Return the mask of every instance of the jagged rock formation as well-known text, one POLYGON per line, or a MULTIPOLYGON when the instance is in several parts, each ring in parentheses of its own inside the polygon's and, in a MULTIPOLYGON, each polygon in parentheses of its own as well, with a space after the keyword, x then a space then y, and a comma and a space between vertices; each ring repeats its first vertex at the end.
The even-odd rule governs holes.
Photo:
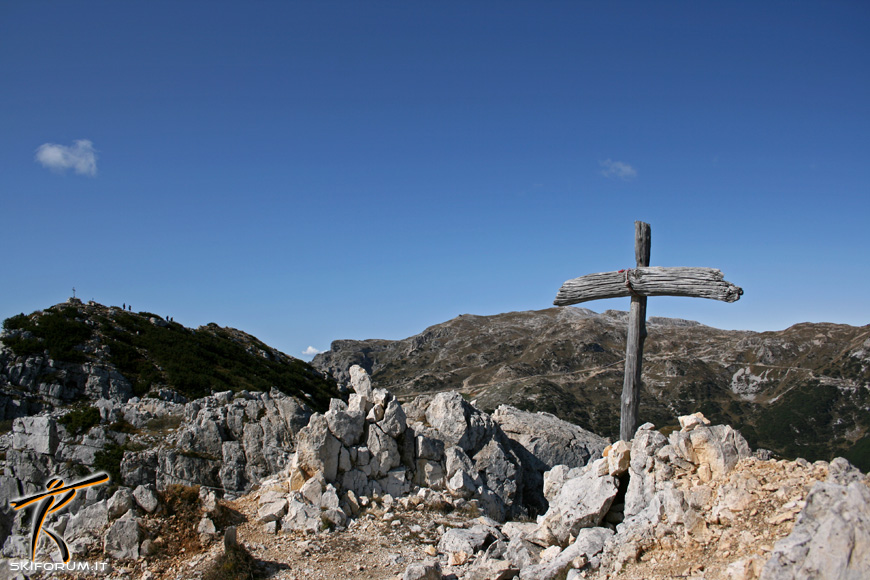
POLYGON ((762 571, 761 578, 771 580, 795 580, 801 578, 863 578, 870 570, 870 553, 867 548, 870 544, 870 491, 865 484, 854 481, 846 485, 830 482, 820 482, 814 485, 806 500, 806 507, 802 510, 791 535, 777 543, 770 558, 762 571))
MULTIPOLYGON (((844 579, 864 577, 870 571, 868 521, 870 480, 841 457, 830 464, 768 460, 765 453, 753 454, 740 434, 727 426, 713 426, 701 415, 680 417, 681 429, 666 436, 646 423, 631 442, 617 442, 605 450, 604 456, 582 467, 557 466, 544 473, 544 489, 550 508, 535 521, 511 521, 501 524, 487 517, 469 518, 439 530, 438 540, 426 545, 426 527, 400 523, 444 501, 457 501, 449 494, 424 488, 396 499, 390 495, 361 496, 345 521, 350 537, 369 534, 378 521, 387 527, 377 534, 391 534, 406 524, 423 536, 425 549, 406 568, 402 578, 455 578, 477 580, 496 578, 544 579, 680 577, 739 580, 819 577, 844 579)), ((311 502, 310 488, 292 493, 293 470, 288 480, 272 479, 259 495, 260 514, 266 515, 276 501, 307 506, 306 518, 332 518, 326 502, 311 502)), ((314 488, 347 510, 333 486, 319 481, 314 488)), ((273 521, 262 525, 269 535, 281 528, 273 521)), ((366 577, 364 565, 347 577, 366 577)), ((284 533, 298 533, 290 522, 284 533)), ((316 527, 309 521, 307 531, 316 527)), ((392 556, 398 562, 405 556, 392 556)))
POLYGON ((295 435, 308 421, 311 411, 305 404, 276 390, 269 393, 223 392, 185 404, 181 409, 181 426, 166 437, 164 444, 144 450, 126 452, 121 463, 120 476, 125 485, 155 484, 160 490, 172 484, 201 485, 234 496, 247 491, 262 479, 280 471, 287 465, 294 445, 295 435))
MULTIPOLYGON (((605 456, 581 468, 558 467, 545 474, 550 509, 534 523, 509 523, 490 533, 492 540, 474 545, 438 544, 441 552, 467 551, 473 558, 453 558, 455 567, 446 569, 461 578, 575 579, 588 576, 646 578, 643 561, 651 563, 656 574, 674 575, 666 562, 657 562, 652 554, 662 555, 661 546, 697 552, 698 561, 685 570, 674 571, 680 575, 737 580, 793 578, 860 578, 870 572, 870 499, 869 480, 842 459, 816 465, 766 461, 751 456, 745 440, 728 426, 710 426, 703 416, 682 417, 683 428, 665 437, 648 424, 641 427, 630 445, 621 441, 605 450, 605 456), (724 547, 733 547, 737 539, 727 532, 742 518, 755 518, 774 528, 797 518, 793 532, 762 553, 743 558, 724 547), (774 513, 759 516, 755 498, 766 490, 793 497, 774 513), (774 473, 780 467, 807 474, 789 478, 774 473), (806 497, 803 485, 812 485, 806 497), (812 481, 827 475, 828 481, 812 481)), ((750 531, 741 534, 757 544, 750 531)))
POLYGON ((479 411, 454 392, 419 398, 404 407, 385 389, 372 389, 370 379, 364 370, 355 365, 349 370, 350 384, 354 391, 347 403, 334 399, 325 415, 314 414, 306 427, 299 432, 297 449, 291 464, 291 491, 299 492, 290 507, 288 526, 317 527, 301 515, 303 498, 314 497, 323 505, 324 493, 334 504, 333 493, 341 497, 337 503, 353 514, 358 497, 387 494, 396 497, 407 494, 413 484, 437 491, 443 491, 498 520, 544 510, 547 506, 542 494, 542 474, 556 457, 572 466, 583 465, 602 450, 607 441, 552 416, 525 413, 506 407, 493 417, 479 411), (531 435, 544 424, 551 429, 555 437, 545 444, 531 435), (512 439, 499 424, 509 425, 515 435, 512 439))
MULTIPOLYGON (((150 514, 157 507, 154 492, 178 484, 212 489, 229 498, 248 491, 262 479, 284 469, 292 452, 295 434, 306 422, 312 411, 297 400, 273 389, 271 393, 220 393, 182 405, 157 399, 132 399, 126 403, 103 399, 97 400, 95 422, 79 434, 65 418, 86 415, 81 410, 15 419, 10 432, 0 436, 0 447, 5 453, 0 481, 4 502, 41 490, 52 476, 73 482, 88 472, 107 471, 112 475, 112 483, 130 491, 141 508, 150 514)), ((56 520, 55 525, 68 530, 67 537, 79 541, 73 545, 86 549, 103 540, 96 532, 109 522, 109 513, 120 510, 109 503, 102 487, 77 496, 69 511, 80 514, 89 509, 88 515, 56 520)), ((10 557, 24 557, 30 529, 7 507, 0 514, 0 542, 7 542, 3 553, 10 557)), ((130 535, 130 528, 115 527, 114 533, 130 535)))
MULTIPOLYGON (((803 323, 779 332, 723 331, 685 320, 652 318, 647 322, 649 335, 645 343, 640 418, 663 427, 674 424, 674 417, 701 411, 717 423, 731 425, 741 431, 752 446, 770 449, 785 456, 829 460, 840 453, 865 470, 870 467, 870 327, 803 323)), ((417 395, 449 390, 461 391, 481 409, 490 413, 503 403, 528 411, 545 411, 604 436, 618 437, 619 398, 622 388, 627 312, 610 311, 598 314, 583 308, 567 307, 484 316, 462 315, 403 340, 338 340, 312 363, 344 382, 350 365, 359 364, 371 374, 373 385, 391 390, 401 400, 410 400, 417 395)))

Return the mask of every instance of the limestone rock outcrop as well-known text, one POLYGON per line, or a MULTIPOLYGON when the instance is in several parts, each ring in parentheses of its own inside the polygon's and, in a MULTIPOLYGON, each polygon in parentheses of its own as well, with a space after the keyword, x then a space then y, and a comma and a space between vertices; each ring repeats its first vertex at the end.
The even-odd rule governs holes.
POLYGON ((543 493, 543 474, 558 465, 563 465, 569 468, 581 467, 600 457, 602 452, 609 442, 605 439, 548 413, 534 413, 523 411, 507 405, 502 405, 492 414, 492 418, 510 440, 511 449, 522 462, 523 498, 534 512, 543 513, 548 508, 543 493))
POLYGON ((761 573, 761 580, 797 580, 803 578, 822 578, 834 580, 865 578, 870 570, 870 489, 862 483, 854 482, 844 485, 828 482, 817 482, 812 489, 790 535, 776 543, 771 556, 761 573))
MULTIPOLYGON (((296 439, 311 415, 310 408, 274 388, 270 393, 250 392, 243 391, 239 393, 223 392, 192 401, 182 406, 176 404, 174 411, 181 414, 181 427, 169 435, 161 447, 125 453, 121 469, 122 480, 129 485, 155 482, 160 489, 170 484, 201 485, 219 489, 233 496, 246 492, 259 481, 284 469, 289 462, 296 439)), ((324 455, 330 450, 324 447, 324 455)))
POLYGON ((325 415, 313 414, 307 426, 299 432, 296 451, 291 460, 289 477, 291 492, 299 491, 314 478, 321 486, 332 484, 347 504, 349 493, 354 497, 389 495, 397 497, 407 494, 416 485, 444 492, 455 502, 468 502, 497 520, 524 513, 528 505, 524 499, 524 475, 534 470, 524 464, 513 443, 490 416, 477 410, 455 392, 441 393, 433 397, 420 399, 404 407, 386 390, 373 388, 368 374, 357 365, 349 370, 351 394, 347 404, 334 399, 325 415))

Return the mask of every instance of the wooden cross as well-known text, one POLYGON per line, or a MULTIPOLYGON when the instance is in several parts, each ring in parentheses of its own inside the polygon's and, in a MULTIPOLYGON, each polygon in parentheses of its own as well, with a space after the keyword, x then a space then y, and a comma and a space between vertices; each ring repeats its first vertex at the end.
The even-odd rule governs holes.
POLYGON ((588 275, 566 281, 560 289, 554 302, 559 307, 599 299, 631 296, 631 302, 628 326, 624 383, 621 404, 620 439, 630 441, 638 425, 638 416, 643 344, 647 335, 645 319, 648 296, 679 296, 715 299, 727 302, 735 302, 743 293, 742 289, 724 280, 721 271, 710 268, 678 267, 649 267, 651 238, 650 224, 635 221, 635 240, 636 268, 588 275))

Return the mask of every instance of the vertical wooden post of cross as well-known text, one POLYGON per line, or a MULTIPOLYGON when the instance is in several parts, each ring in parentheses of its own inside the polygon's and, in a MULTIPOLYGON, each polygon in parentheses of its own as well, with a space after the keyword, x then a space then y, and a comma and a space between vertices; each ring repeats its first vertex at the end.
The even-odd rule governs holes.
MULTIPOLYGON (((627 441, 631 440, 638 425, 639 409, 639 398, 641 383, 643 347, 647 335, 646 324, 647 297, 632 292, 627 337, 624 381, 621 405, 620 426, 620 439, 627 441)), ((635 221, 635 252, 637 267, 648 267, 650 262, 651 240, 651 229, 649 224, 639 221, 635 221)))

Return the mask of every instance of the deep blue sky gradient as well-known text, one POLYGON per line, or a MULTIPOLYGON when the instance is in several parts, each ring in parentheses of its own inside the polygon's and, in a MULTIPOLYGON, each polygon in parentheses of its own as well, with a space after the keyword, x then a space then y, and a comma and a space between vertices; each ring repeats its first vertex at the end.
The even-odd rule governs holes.
MULTIPOLYGON (((74 285, 80 297, 170 316, 189 327, 213 322, 240 328, 292 355, 340 338, 403 338, 462 313, 483 314, 547 308, 564 279, 633 266, 633 220, 652 223, 652 265, 718 267, 747 293, 735 304, 672 298, 651 298, 648 315, 688 318, 721 328, 776 330, 804 320, 870 324, 867 221, 870 216, 870 4, 863 2, 185 2, 3 2, 0 7, 0 245, 5 259, 0 278, 0 318, 65 301, 74 285), (34 159, 44 142, 69 146, 81 139, 91 140, 98 156, 96 176, 49 170, 34 159), (634 176, 606 175, 607 161, 630 165, 634 176)), ((628 299, 585 304, 595 310, 628 309, 628 299)))

